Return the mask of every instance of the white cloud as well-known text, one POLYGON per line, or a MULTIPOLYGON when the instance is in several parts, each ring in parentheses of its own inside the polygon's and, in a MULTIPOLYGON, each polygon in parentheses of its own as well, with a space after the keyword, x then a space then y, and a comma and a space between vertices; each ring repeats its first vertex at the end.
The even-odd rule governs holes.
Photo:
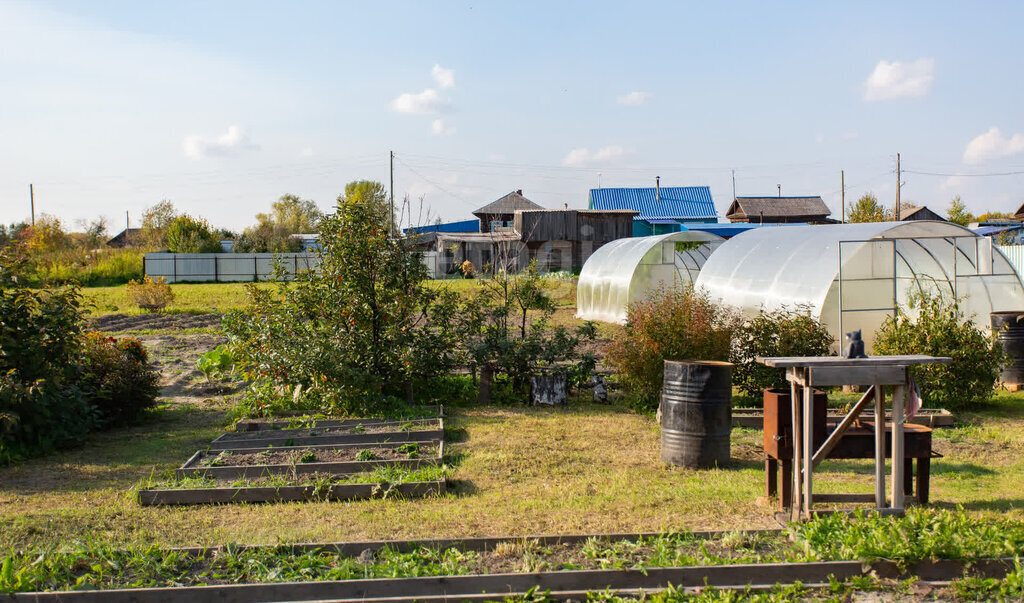
POLYGON ((633 91, 624 95, 618 96, 616 100, 618 104, 630 106, 635 106, 644 104, 653 97, 651 93, 637 91, 633 91))
POLYGON ((198 135, 188 135, 183 142, 183 151, 186 157, 196 160, 216 156, 234 156, 246 151, 259 148, 249 140, 248 136, 240 126, 230 125, 225 133, 215 138, 211 138, 198 135))
POLYGON ((621 157, 626 154, 625 150, 619 146, 612 145, 601 148, 596 151, 592 151, 588 148, 581 148, 571 150, 562 161, 562 165, 577 167, 583 167, 595 164, 604 163, 621 157))
POLYGON ((454 74, 454 70, 442 68, 439 64, 435 64, 431 72, 433 78, 438 87, 443 89, 447 88, 451 88, 455 86, 454 74))
POLYGON ((451 107, 451 99, 442 97, 438 93, 435 89, 428 88, 418 94, 408 93, 402 94, 392 102, 392 109, 397 112, 404 113, 428 115, 447 112, 451 107))
POLYGON ((434 120, 431 125, 431 133, 435 135, 452 135, 456 131, 454 127, 445 123, 442 119, 439 118, 434 120))
POLYGON ((918 97, 928 95, 934 80, 935 61, 931 58, 923 58, 910 63, 883 60, 879 61, 865 83, 864 98, 868 101, 876 101, 908 97, 918 97))
POLYGON ((299 157, 311 157, 315 154, 313 149, 310 147, 303 147, 299 152, 299 157))
POLYGON ((991 159, 1004 157, 1024 151, 1024 134, 1015 134, 1009 137, 1004 136, 997 127, 991 127, 988 131, 974 138, 968 143, 963 156, 963 162, 970 164, 979 164, 991 159))

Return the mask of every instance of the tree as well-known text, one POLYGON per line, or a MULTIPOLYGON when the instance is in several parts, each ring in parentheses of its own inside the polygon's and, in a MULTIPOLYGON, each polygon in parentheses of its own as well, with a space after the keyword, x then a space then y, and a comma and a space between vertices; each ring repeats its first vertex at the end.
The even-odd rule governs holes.
POLYGON ((980 223, 987 222, 991 222, 1014 221, 1014 216, 1008 212, 990 211, 976 217, 975 221, 980 223))
POLYGON ((316 232, 319 221, 324 217, 313 201, 300 199, 297 195, 286 194, 273 203, 270 214, 260 213, 256 215, 257 224, 246 229, 235 245, 236 251, 251 252, 284 252, 301 250, 301 243, 290 235, 316 232))
POLYGON ((71 243, 60 219, 55 216, 47 214, 42 214, 35 224, 26 232, 28 247, 32 252, 51 252, 66 249, 71 243))
POLYGON ((851 223, 878 222, 888 221, 893 219, 893 210, 887 208, 881 204, 873 193, 869 192, 859 198, 857 202, 850 206, 847 221, 851 223))
POLYGON ((947 211, 947 218, 949 222, 965 226, 977 220, 966 208, 958 194, 953 198, 947 211))
POLYGON ((167 246, 166 233, 171 224, 179 214, 171 201, 165 199, 146 209, 143 214, 142 221, 143 239, 146 245, 163 248, 167 246))
POLYGON ((221 251, 221 246, 218 238, 205 220, 194 218, 186 214, 175 218, 166 229, 166 238, 168 250, 174 253, 213 253, 221 251))

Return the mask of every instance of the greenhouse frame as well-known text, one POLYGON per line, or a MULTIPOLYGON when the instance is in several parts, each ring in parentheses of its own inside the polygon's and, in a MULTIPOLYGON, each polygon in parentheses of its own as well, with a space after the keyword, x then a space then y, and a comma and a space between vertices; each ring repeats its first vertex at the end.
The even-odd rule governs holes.
POLYGON ((626 321, 629 304, 646 298, 648 294, 662 284, 671 286, 677 283, 690 284, 696 279, 701 268, 724 239, 715 235, 698 231, 683 231, 654 236, 624 238, 609 242, 596 250, 587 260, 580 273, 577 291, 577 318, 622 323, 626 321))
POLYGON ((1024 311, 1024 285, 1008 259, 988 239, 953 223, 934 221, 914 221, 789 227, 784 229, 759 229, 746 232, 722 243, 706 261, 695 281, 695 288, 707 291, 711 298, 737 308, 749 318, 761 311, 785 309, 806 312, 822 321, 835 338, 837 350, 845 333, 860 329, 870 351, 876 330, 899 308, 908 309, 913 294, 923 292, 961 300, 961 308, 979 327, 989 329, 991 312, 1024 311))

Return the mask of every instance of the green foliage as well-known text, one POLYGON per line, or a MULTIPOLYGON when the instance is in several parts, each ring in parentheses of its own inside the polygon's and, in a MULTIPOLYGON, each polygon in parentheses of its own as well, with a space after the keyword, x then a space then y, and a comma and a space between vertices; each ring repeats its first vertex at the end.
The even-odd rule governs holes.
POLYGON ((1014 558, 1014 567, 1003 579, 974 577, 970 576, 952 582, 953 590, 957 597, 965 600, 988 601, 1019 601, 1024 600, 1024 570, 1021 565, 1019 557, 1014 558))
POLYGON ((87 388, 90 403, 99 411, 102 425, 122 425, 132 422, 143 410, 155 406, 159 388, 159 375, 149 364, 146 350, 138 339, 106 337, 99 333, 89 333, 83 338, 82 353, 82 370, 80 385, 87 388))
POLYGON ((304 251, 299 240, 291 238, 291 234, 304 234, 317 232, 319 222, 324 216, 313 201, 300 199, 297 195, 286 194, 273 204, 271 214, 256 214, 257 224, 246 229, 236 242, 234 250, 238 252, 291 252, 304 251))
POLYGON ((203 354, 197 361, 197 367, 204 375, 209 383, 214 376, 226 374, 232 371, 234 364, 233 354, 227 345, 222 344, 213 349, 203 354))
POLYGON ((732 337, 738 325, 738 318, 734 312, 709 300, 706 294, 695 292, 691 286, 677 286, 670 288, 662 286, 653 292, 647 300, 629 305, 626 326, 614 339, 609 349, 608 360, 616 370, 622 382, 635 398, 634 403, 638 408, 653 411, 658 407, 665 360, 710 360, 725 361, 729 360, 732 337))
POLYGON ((947 218, 949 222, 963 226, 966 226, 977 219, 974 215, 969 212, 958 194, 952 200, 947 210, 947 218))
POLYGON ((455 333, 452 322, 457 306, 454 294, 425 287, 425 269, 419 257, 405 249, 401 241, 388 237, 388 210, 384 188, 377 183, 355 182, 348 185, 344 196, 339 198, 337 212, 320 222, 320 266, 318 271, 300 271, 294 281, 278 281, 273 288, 249 287, 250 303, 244 310, 230 314, 224 321, 237 366, 257 383, 246 393, 248 411, 260 414, 269 409, 262 402, 274 398, 280 402, 290 392, 295 409, 365 416, 400 411, 414 384, 447 373, 455 365, 455 333))
POLYGON ((166 282, 166 277, 158 277, 154 280, 147 275, 141 281, 131 280, 126 284, 126 294, 130 302, 140 308, 153 312, 161 310, 174 301, 174 292, 166 282))
POLYGON ((787 356, 818 356, 827 355, 834 340, 825 325, 805 311, 780 310, 760 313, 755 319, 743 323, 736 331, 731 360, 734 365, 732 375, 733 383, 747 395, 759 397, 764 389, 788 387, 783 370, 767 367, 755 361, 756 357, 787 356))
POLYGON ((957 304, 939 296, 921 293, 912 297, 909 307, 917 316, 913 316, 901 307, 895 317, 888 317, 875 335, 874 354, 923 354, 952 357, 952 363, 923 365, 912 369, 927 406, 959 410, 990 401, 994 393, 994 387, 1004 360, 1004 353, 997 339, 986 334, 967 319, 957 304))
POLYGON ((142 240, 146 246, 158 249, 162 249, 168 247, 167 232, 171 224, 179 215, 172 202, 165 199, 144 210, 142 218, 142 240))
POLYGON ((316 453, 311 450, 304 453, 299 457, 298 461, 301 463, 308 463, 317 461, 316 453))
POLYGON ((205 220, 194 218, 188 215, 180 215, 172 220, 166 231, 166 241, 168 250, 175 253, 215 253, 221 251, 221 245, 215 233, 205 220))
POLYGON ((894 210, 886 207, 881 204, 873 193, 869 192, 858 199, 856 203, 850 206, 847 215, 847 222, 852 223, 877 222, 889 221, 894 219, 894 210))
POLYGON ((362 449, 356 454, 355 459, 357 461, 369 461, 378 460, 379 457, 372 451, 367 449, 362 449))
POLYGON ((491 370, 496 378, 507 379, 518 399, 523 400, 530 375, 539 368, 566 372, 569 387, 585 383, 596 364, 592 354, 580 352, 580 343, 596 338, 596 325, 588 321, 574 330, 551 325, 550 320, 555 310, 555 304, 548 292, 550 284, 538 274, 535 262, 531 262, 527 269, 513 276, 499 270, 492 278, 481 279, 477 296, 466 303, 460 317, 460 337, 464 342, 468 363, 477 370, 491 370))

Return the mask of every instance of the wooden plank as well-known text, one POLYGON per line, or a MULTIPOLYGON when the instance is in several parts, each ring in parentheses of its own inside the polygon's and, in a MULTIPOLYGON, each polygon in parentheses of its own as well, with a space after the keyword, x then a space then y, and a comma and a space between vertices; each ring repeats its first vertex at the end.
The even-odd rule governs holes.
MULTIPOLYGON (((327 450, 357 448, 364 448, 368 447, 368 443, 343 443, 341 444, 320 444, 289 446, 286 450, 327 450)), ((394 448, 410 443, 434 445, 440 444, 441 440, 437 437, 420 440, 416 439, 405 442, 381 442, 371 443, 372 447, 383 448, 394 448)), ((234 454, 246 454, 257 453, 265 451, 279 451, 285 447, 278 446, 276 447, 238 448, 228 449, 234 454)), ((197 451, 200 453, 218 452, 225 449, 214 449, 210 449, 197 451)))
POLYGON ((804 473, 804 488, 803 499, 806 510, 811 511, 813 504, 813 466, 812 457, 814 450, 813 436, 814 432, 813 425, 813 387, 803 386, 803 437, 801 463, 804 473))
POLYGON ((896 366, 844 366, 842 367, 813 367, 809 369, 810 375, 808 381, 810 386, 833 386, 842 385, 881 384, 886 385, 901 384, 905 381, 906 372, 904 367, 896 366))
POLYGON ((874 391, 874 386, 871 386, 863 395, 851 410, 841 421, 814 455, 812 460, 815 467, 821 463, 836 446, 851 424, 855 421, 862 411, 872 399, 874 391))
POLYGON ((317 436, 293 437, 288 436, 250 440, 216 440, 210 445, 210 450, 236 450, 241 448, 260 447, 283 447, 350 443, 355 444, 370 444, 421 441, 435 439, 441 439, 445 436, 442 428, 437 430, 419 431, 385 432, 374 434, 348 434, 317 436))
MULTIPOLYGON (((904 416, 906 393, 906 385, 894 386, 892 408, 893 419, 892 424, 892 445, 891 449, 893 461, 892 465, 891 486, 892 508, 899 510, 904 509, 904 473, 905 463, 898 461, 904 457, 904 416)), ((905 383, 907 378, 905 374, 905 383)))
POLYGON ((885 397, 884 386, 875 383, 875 495, 876 507, 880 509, 884 507, 886 502, 885 491, 885 431, 884 427, 885 405, 885 397))
MULTIPOLYGON (((313 486, 243 487, 176 489, 152 489, 140 490, 138 494, 140 504, 144 506, 169 505, 194 505, 198 504, 278 502, 293 501, 328 500, 336 501, 366 499, 377 495, 379 484, 335 484, 318 490, 313 486)), ((445 480, 427 482, 411 482, 395 485, 392 492, 409 497, 420 497, 432 494, 443 494, 446 490, 445 480)))
POLYGON ((831 503, 871 503, 875 502, 875 494, 815 494, 813 498, 814 502, 831 503))
MULTIPOLYGON (((359 425, 376 428, 389 427, 395 427, 400 428, 411 423, 422 430, 441 425, 441 417, 436 417, 429 419, 418 419, 403 421, 397 421, 361 422, 353 424, 344 424, 336 425, 318 424, 314 427, 301 427, 274 429, 266 430, 265 438, 290 437, 301 431, 338 428, 343 427, 355 427, 359 425)), ((237 440, 243 440, 252 439, 252 431, 264 431, 257 429, 245 431, 227 432, 217 437, 214 441, 237 440)))
POLYGON ((793 461, 793 469, 792 473, 793 485, 791 495, 791 520, 796 521, 800 520, 802 505, 802 473, 800 464, 801 454, 801 429, 800 398, 798 394, 798 389, 795 381, 798 377, 799 369, 791 368, 787 370, 787 377, 790 377, 791 397, 791 413, 793 461))
POLYGON ((890 365, 891 366, 907 366, 921 364, 944 364, 952 362, 951 357, 940 357, 924 355, 900 355, 898 356, 872 356, 861 359, 852 359, 834 356, 816 357, 757 357, 756 361, 768 366, 781 368, 796 367, 845 367, 890 365))
POLYGON ((270 465, 229 465, 205 467, 186 467, 175 470, 176 477, 207 477, 219 479, 244 478, 249 479, 270 476, 300 476, 314 474, 326 474, 334 476, 340 476, 373 471, 380 468, 389 467, 411 469, 440 464, 440 458, 398 459, 366 461, 322 462, 270 465))

